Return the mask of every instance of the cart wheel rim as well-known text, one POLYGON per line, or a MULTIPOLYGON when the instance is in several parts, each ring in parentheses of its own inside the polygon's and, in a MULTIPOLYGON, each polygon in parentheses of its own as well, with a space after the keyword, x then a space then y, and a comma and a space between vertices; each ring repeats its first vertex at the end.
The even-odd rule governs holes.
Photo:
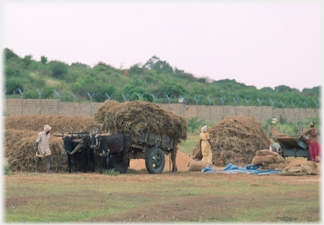
POLYGON ((152 165, 155 165, 154 168, 157 168, 161 166, 162 165, 162 161, 160 156, 156 154, 152 156, 152 165))

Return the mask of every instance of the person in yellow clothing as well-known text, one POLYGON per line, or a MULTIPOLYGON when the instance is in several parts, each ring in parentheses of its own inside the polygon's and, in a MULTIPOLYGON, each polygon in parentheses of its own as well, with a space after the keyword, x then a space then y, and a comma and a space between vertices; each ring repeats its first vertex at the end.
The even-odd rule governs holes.
POLYGON ((47 163, 47 174, 49 174, 50 166, 50 158, 51 154, 50 147, 50 135, 51 127, 48 125, 44 125, 44 131, 40 132, 36 140, 36 171, 34 172, 38 173, 38 165, 41 158, 42 157, 46 157, 47 163))
POLYGON ((212 164, 212 154, 211 147, 215 150, 214 146, 211 144, 209 134, 207 132, 207 126, 203 126, 201 130, 200 139, 200 150, 203 156, 202 161, 206 161, 210 164, 212 164))

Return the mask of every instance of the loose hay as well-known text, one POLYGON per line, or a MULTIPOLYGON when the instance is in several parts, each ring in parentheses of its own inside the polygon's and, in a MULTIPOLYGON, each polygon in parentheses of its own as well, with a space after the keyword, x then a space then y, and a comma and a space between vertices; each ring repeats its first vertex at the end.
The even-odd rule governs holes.
MULTIPOLYGON (((36 154, 36 140, 38 133, 42 131, 44 124, 48 124, 52 127, 50 143, 51 157, 51 172, 67 172, 68 170, 67 156, 64 150, 63 142, 62 138, 53 136, 54 133, 61 133, 63 126, 70 132, 72 126, 75 132, 85 131, 92 132, 92 124, 94 121, 92 117, 72 116, 26 116, 11 116, 5 117, 5 156, 8 160, 8 165, 11 171, 16 172, 20 171, 31 172, 35 172, 36 154)), ((84 162, 80 155, 77 161, 77 172, 83 170, 84 166, 84 162)), ((44 157, 39 166, 39 172, 46 172, 46 160, 44 157)), ((95 158, 95 168, 99 169, 99 162, 95 158)), ((88 171, 90 171, 90 160, 88 160, 88 171)), ((73 172, 73 158, 72 161, 72 170, 73 172)))
MULTIPOLYGON (((224 159, 225 164, 231 163, 239 165, 242 164, 250 164, 257 151, 261 149, 265 149, 269 147, 270 141, 267 135, 263 129, 261 123, 257 121, 252 117, 234 116, 226 116, 224 119, 208 129, 208 134, 209 132, 211 142, 215 148, 215 151, 212 150, 213 158, 217 158, 221 155, 224 159), (219 150, 220 154, 216 151, 219 150)), ((193 150, 194 157, 199 151, 199 139, 196 145, 193 150)))
MULTIPOLYGON (((8 161, 8 165, 11 171, 16 172, 24 171, 25 172, 34 172, 36 163, 36 140, 38 132, 31 132, 31 136, 19 139, 18 140, 9 142, 10 144, 6 143, 5 153, 8 161)), ((68 171, 68 158, 65 152, 63 143, 62 138, 56 137, 51 136, 50 142, 51 158, 51 164, 50 171, 57 173, 64 173, 68 171)), ((77 172, 82 172, 84 168, 85 164, 84 160, 81 154, 78 154, 77 157, 76 166, 77 172)), ((41 172, 46 172, 46 158, 44 157, 39 164, 38 171, 41 172)), ((95 155, 95 168, 98 173, 99 170, 99 157, 95 155)), ((88 157, 88 161, 87 170, 88 172, 92 171, 92 166, 88 157)), ((71 172, 74 172, 73 156, 71 156, 71 172)), ((106 166, 105 160, 103 160, 103 167, 105 170, 106 166)), ((11 130, 10 132, 6 131, 8 133, 18 133, 11 130)), ((19 132, 28 132, 28 130, 23 130, 19 132)))
POLYGON ((93 115, 94 120, 98 123, 101 124, 103 124, 105 120, 105 115, 106 113, 112 106, 120 104, 119 103, 119 102, 112 100, 106 100, 97 110, 93 115))
MULTIPOLYGON (((8 152, 8 164, 11 171, 16 172, 22 171, 27 172, 35 172, 36 152, 36 137, 29 137, 23 138, 19 140, 13 144, 13 150, 8 152)), ((51 159, 51 172, 67 172, 67 157, 64 151, 63 145, 63 141, 58 138, 51 138, 50 143, 51 154, 52 152, 51 159)), ((42 158, 42 160, 39 166, 39 172, 46 172, 46 158, 42 158)))
POLYGON ((57 133, 61 133, 63 127, 66 127, 67 132, 71 132, 71 128, 72 126, 75 132, 88 131, 90 134, 92 131, 92 124, 94 123, 94 119, 92 117, 74 116, 42 116, 32 115, 30 116, 26 115, 23 116, 8 116, 4 117, 5 119, 5 128, 8 129, 25 130, 34 131, 38 131, 38 132, 42 131, 45 124, 49 124, 52 127, 51 134, 57 133))
POLYGON ((173 137, 179 143, 180 139, 185 140, 187 136, 187 128, 188 130, 187 122, 185 118, 174 113, 160 108, 157 104, 141 101, 120 103, 108 100, 100 106, 94 116, 96 122, 102 124, 101 132, 109 132, 113 134, 122 133, 128 136, 133 140, 136 138, 139 131, 152 133, 161 135, 162 136, 167 135, 173 137))
POLYGON ((5 131, 5 139, 4 137, 5 143, 5 153, 4 151, 5 157, 8 157, 9 152, 14 151, 14 144, 18 141, 28 137, 35 137, 35 141, 38 134, 38 132, 34 131, 25 130, 7 129, 5 131))

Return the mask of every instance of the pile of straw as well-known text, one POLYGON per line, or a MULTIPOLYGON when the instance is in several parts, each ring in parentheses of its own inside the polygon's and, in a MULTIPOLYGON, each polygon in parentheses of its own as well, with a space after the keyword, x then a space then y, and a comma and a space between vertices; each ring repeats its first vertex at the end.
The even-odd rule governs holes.
POLYGON ((4 117, 5 121, 5 129, 27 130, 32 131, 37 131, 39 132, 43 130, 45 124, 50 125, 52 129, 51 134, 57 133, 61 133, 63 127, 66 127, 67 132, 71 132, 71 128, 72 126, 75 132, 87 131, 92 134, 92 123, 94 123, 94 119, 92 117, 74 116, 49 116, 25 115, 23 116, 8 116, 4 117))
POLYGON ((105 120, 105 115, 106 113, 112 106, 120 104, 119 103, 119 102, 112 100, 106 100, 97 110, 93 115, 95 121, 98 123, 102 124, 105 120))
POLYGON ((101 132, 109 132, 113 134, 123 133, 134 140, 136 138, 139 131, 152 133, 161 135, 162 136, 167 135, 173 137, 178 142, 186 139, 188 126, 185 118, 174 113, 160 108, 157 104, 142 101, 119 103, 107 100, 106 102, 99 107, 97 112, 94 115, 96 122, 102 125, 101 132))
MULTIPOLYGON (((10 116, 5 118, 5 156, 7 159, 10 170, 14 172, 22 171, 29 172, 35 172, 36 154, 36 139, 39 132, 43 131, 44 124, 48 124, 52 127, 50 143, 51 157, 51 172, 67 172, 68 170, 67 156, 64 149, 62 137, 56 137, 52 134, 57 133, 61 134, 62 127, 66 127, 67 131, 66 134, 71 131, 71 127, 74 127, 74 132, 87 131, 92 134, 92 123, 95 121, 90 117, 74 116, 76 117, 64 116, 10 116)), ((39 172, 46 172, 46 160, 44 157, 39 166, 39 172)), ((83 158, 79 157, 77 164, 77 171, 83 170, 84 166, 83 158)), ((95 159, 95 168, 99 169, 99 163, 96 156, 95 159)), ((88 172, 90 169, 90 160, 88 160, 88 172)), ((72 165, 72 172, 73 170, 73 163, 72 165)))
MULTIPOLYGON (((231 163, 239 165, 243 163, 244 164, 250 164, 257 151, 261 149, 265 149, 269 148, 270 141, 267 135, 263 129, 261 123, 257 121, 252 117, 234 116, 226 116, 225 118, 216 124, 207 129, 210 136, 210 140, 214 147, 215 147, 215 151, 212 150, 213 155, 213 159, 224 157, 224 163, 226 164, 231 163), (217 152, 218 149, 220 153, 217 152)), ((193 155, 196 156, 199 151, 199 139, 196 145, 193 150, 193 155)))
MULTIPOLYGON (((7 149, 8 160, 8 164, 11 171, 16 172, 22 171, 27 172, 35 172, 36 154, 36 148, 35 141, 37 136, 35 137, 27 137, 19 140, 13 144, 11 149, 7 149)), ((62 139, 54 138, 51 137, 50 143, 51 155, 51 172, 67 172, 67 157, 64 151, 62 139)), ((46 158, 42 158, 38 168, 39 172, 46 172, 46 158)))

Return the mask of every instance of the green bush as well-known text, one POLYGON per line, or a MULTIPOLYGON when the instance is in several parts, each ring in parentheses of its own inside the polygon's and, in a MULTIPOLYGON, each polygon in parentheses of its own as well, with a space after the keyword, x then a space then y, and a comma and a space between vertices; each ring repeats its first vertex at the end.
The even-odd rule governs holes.
POLYGON ((146 69, 138 66, 140 65, 136 64, 132 66, 131 66, 129 70, 129 73, 130 75, 135 74, 145 74, 146 71, 144 70, 146 69))
MULTIPOLYGON (((70 92, 62 90, 64 91, 62 92, 61 90, 61 102, 73 102, 73 98, 70 92)), ((76 94, 75 92, 74 94, 76 94)))
POLYGON ((108 84, 100 84, 100 85, 96 87, 96 91, 94 97, 93 97, 95 101, 99 102, 103 102, 107 100, 108 98, 107 99, 106 92, 110 97, 112 93, 113 94, 112 98, 116 97, 116 95, 120 94, 118 90, 112 85, 108 84))
POLYGON ((5 48, 4 51, 4 57, 5 61, 7 61, 13 59, 17 59, 20 57, 11 50, 7 48, 5 48))
POLYGON ((66 75, 68 71, 68 64, 58 61, 52 61, 48 64, 50 65, 51 76, 58 79, 63 79, 66 75))
POLYGON ((172 83, 165 83, 157 88, 156 91, 159 95, 160 96, 164 96, 168 95, 169 96, 173 95, 173 97, 182 95, 183 96, 188 94, 187 88, 186 90, 182 84, 172 83))
POLYGON ((16 77, 20 76, 20 72, 21 73, 19 69, 15 67, 7 66, 5 68, 5 77, 7 78, 12 77, 16 77))
POLYGON ((129 94, 127 101, 138 101, 139 99, 138 95, 139 95, 143 98, 140 100, 144 101, 153 102, 153 98, 151 94, 147 92, 144 88, 140 87, 135 87, 131 85, 128 84, 127 86, 126 84, 122 91, 126 97, 127 94, 129 94))
MULTIPOLYGON (((246 106, 247 104, 244 98, 251 99, 248 106, 259 106, 257 99, 263 99, 262 106, 271 106, 269 98, 277 100, 274 108, 281 108, 280 101, 287 102, 284 108, 293 108, 292 100, 297 101, 295 108, 305 108, 305 102, 309 102, 309 108, 318 109, 315 103, 320 101, 320 93, 321 87, 306 88, 301 92, 297 89, 288 87, 283 85, 276 87, 276 91, 269 87, 258 89, 253 86, 249 86, 230 79, 214 81, 210 83, 206 82, 207 78, 198 78, 191 74, 170 65, 165 61, 160 60, 157 56, 153 56, 143 67, 141 63, 132 66, 128 69, 129 73, 128 76, 123 76, 124 70, 118 69, 104 63, 100 62, 92 68, 85 64, 78 62, 72 63, 71 66, 61 61, 53 61, 47 62, 46 56, 41 56, 40 61, 32 60, 31 55, 27 55, 22 58, 17 55, 11 50, 6 48, 3 52, 5 60, 4 69, 6 79, 14 77, 19 77, 22 81, 10 80, 5 84, 10 87, 7 98, 20 98, 18 88, 31 90, 42 89, 46 85, 69 92, 78 93, 78 100, 83 101, 89 101, 88 92, 91 93, 95 92, 94 99, 100 102, 106 99, 105 93, 111 92, 111 90, 105 90, 105 83, 114 87, 114 99, 122 102, 123 100, 121 93, 130 93, 128 100, 131 101, 138 100, 137 94, 144 94, 144 101, 154 101, 150 94, 158 95, 157 103, 169 103, 165 95, 172 96, 171 103, 178 103, 179 95, 186 96, 189 104, 195 104, 193 97, 201 97, 198 105, 210 105, 206 97, 213 98, 211 105, 223 105, 219 97, 226 98, 225 106, 235 106, 233 99, 239 98, 238 106, 246 106), (51 82, 52 78, 63 83, 58 87, 53 85, 57 82, 51 82), (129 85, 133 87, 130 92, 124 88, 129 85), (13 88, 19 96, 13 96, 12 93, 13 88)), ((278 118, 280 124, 284 124, 288 122, 284 118, 278 118)), ((50 94, 53 95, 52 99, 57 99, 52 90, 50 94)))
POLYGON ((208 122, 204 120, 198 120, 198 118, 196 117, 192 117, 194 118, 187 119, 188 123, 188 132, 193 133, 199 132, 200 133, 201 128, 206 125, 208 128, 209 130, 210 128, 210 127, 214 125, 217 122, 208 122))
POLYGON ((24 88, 24 84, 22 79, 21 81, 21 78, 17 77, 11 77, 5 80, 5 87, 7 90, 6 94, 8 94, 9 95, 14 93, 14 91, 17 93, 19 93, 18 89, 20 89, 22 92, 24 88))
MULTIPOLYGON (((24 93, 24 99, 38 99, 39 97, 38 92, 35 90, 26 90, 24 93)), ((40 89, 39 91, 41 91, 40 89)))
POLYGON ((89 68, 89 66, 85 64, 77 62, 74 63, 73 64, 72 62, 71 67, 84 68, 89 68))
POLYGON ((287 121, 288 120, 281 115, 280 116, 279 121, 280 124, 286 124, 287 121))
POLYGON ((23 59, 24 64, 27 66, 29 66, 32 62, 32 55, 26 55, 23 59))
MULTIPOLYGON (((54 88, 52 87, 45 87, 43 90, 41 97, 43 99, 53 99, 55 97, 56 99, 56 96, 54 92, 54 88)), ((41 91, 39 88, 38 90, 41 92, 41 91)))
POLYGON ((120 175, 119 174, 119 172, 118 172, 113 168, 114 169, 110 169, 107 171, 106 172, 107 175, 116 176, 120 175))
POLYGON ((41 57, 41 62, 42 64, 46 64, 48 59, 46 58, 48 57, 42 56, 41 57))
POLYGON ((95 70, 96 72, 100 73, 101 72, 105 72, 106 70, 106 68, 104 66, 100 65, 96 67, 95 70))

